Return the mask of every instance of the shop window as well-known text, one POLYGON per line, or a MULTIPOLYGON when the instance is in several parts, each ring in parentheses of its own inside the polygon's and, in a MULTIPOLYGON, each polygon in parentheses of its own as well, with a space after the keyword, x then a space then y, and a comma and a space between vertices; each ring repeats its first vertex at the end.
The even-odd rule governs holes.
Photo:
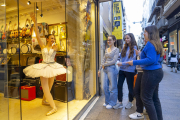
POLYGON ((176 30, 172 32, 169 34, 169 44, 170 42, 169 46, 170 50, 168 51, 172 52, 172 49, 175 49, 177 52, 177 34, 176 30))
MULTIPOLYGON (((178 44, 179 52, 179 56, 180 54, 180 29, 178 32, 179 40, 178 38, 179 46, 178 44)), ((180 56, 179 57, 180 59, 180 56)))
POLYGON ((95 95, 96 91, 96 59, 95 54, 96 56, 95 45, 95 4, 92 2, 88 0, 82 0, 76 3, 67 4, 66 7, 67 32, 67 54, 70 58, 70 61, 72 65, 73 69, 73 79, 75 90, 75 98, 73 101, 69 101, 68 104, 68 111, 69 119, 73 119, 89 101, 95 95))
POLYGON ((60 119, 64 120, 69 119, 73 119, 96 94, 96 62, 95 39, 95 5, 92 1, 86 0, 77 1, 75 0, 70 2, 66 1, 51 1, 49 0, 36 2, 32 1, 25 1, 7 0, 3 2, 8 6, 0 6, 2 7, 0 15, 5 17, 0 20, 0 69, 0 117, 2 120, 15 119, 30 120, 34 119, 39 120, 41 119, 46 120, 52 119, 50 120, 60 119), (34 12, 37 20, 40 37, 45 46, 48 43, 46 38, 48 34, 53 34, 55 38, 55 42, 58 47, 56 54, 55 61, 63 66, 67 70, 65 74, 62 74, 55 77, 55 81, 52 86, 51 93, 57 108, 57 113, 47 117, 45 114, 52 109, 50 107, 42 105, 43 91, 40 80, 40 77, 34 78, 27 76, 23 73, 23 69, 31 65, 41 63, 43 60, 41 49, 36 38, 34 26, 29 13, 34 12))

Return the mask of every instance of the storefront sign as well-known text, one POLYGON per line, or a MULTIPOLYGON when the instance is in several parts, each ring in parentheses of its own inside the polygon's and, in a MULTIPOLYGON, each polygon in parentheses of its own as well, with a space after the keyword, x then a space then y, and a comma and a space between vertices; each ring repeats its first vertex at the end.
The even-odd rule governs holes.
POLYGON ((165 41, 166 40, 166 36, 163 36, 162 39, 162 41, 165 41))
POLYGON ((180 12, 173 17, 176 19, 180 17, 180 12))
POLYGON ((122 7, 121 2, 114 2, 113 5, 113 16, 114 20, 113 23, 114 29, 112 33, 116 38, 117 40, 121 40, 123 35, 122 30, 122 14, 121 10, 122 12, 122 7))

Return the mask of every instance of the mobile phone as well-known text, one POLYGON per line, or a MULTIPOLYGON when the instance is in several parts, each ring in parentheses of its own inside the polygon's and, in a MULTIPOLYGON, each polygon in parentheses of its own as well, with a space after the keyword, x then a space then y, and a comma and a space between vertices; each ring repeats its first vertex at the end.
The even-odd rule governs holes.
POLYGON ((56 45, 55 42, 51 45, 53 46, 56 45))

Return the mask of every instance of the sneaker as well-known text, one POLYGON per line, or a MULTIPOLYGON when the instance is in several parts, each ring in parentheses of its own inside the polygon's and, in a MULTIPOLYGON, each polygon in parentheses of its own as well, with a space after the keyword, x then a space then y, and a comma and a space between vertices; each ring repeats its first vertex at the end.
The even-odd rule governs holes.
POLYGON ((115 109, 123 108, 123 104, 121 103, 122 104, 118 103, 114 106, 112 107, 115 109))
POLYGON ((105 107, 108 105, 105 103, 102 105, 105 107))
POLYGON ((110 105, 107 105, 106 108, 107 109, 111 109, 114 108, 110 105))
POLYGON ((132 102, 128 102, 128 103, 125 108, 128 109, 129 109, 133 106, 132 102))
POLYGON ((130 118, 133 119, 143 119, 144 117, 145 116, 140 113, 136 112, 134 113, 129 115, 130 118))
POLYGON ((177 68, 175 68, 175 73, 177 73, 177 68))

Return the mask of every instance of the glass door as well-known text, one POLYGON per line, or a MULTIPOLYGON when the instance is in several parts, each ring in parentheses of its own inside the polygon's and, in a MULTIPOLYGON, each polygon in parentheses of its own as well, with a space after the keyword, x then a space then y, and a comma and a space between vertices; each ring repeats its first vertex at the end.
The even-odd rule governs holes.
POLYGON ((7 75, 8 71, 7 70, 8 66, 6 62, 7 58, 7 54, 6 53, 7 49, 6 36, 6 2, 7 1, 3 0, 0 3, 0 28, 1 26, 0 31, 0 107, 1 105, 0 110, 0 118, 4 120, 8 120, 8 112, 9 106, 8 102, 9 104, 8 97, 8 82, 7 75))
MULTIPOLYGON (((47 0, 39 0, 37 1, 32 0, 28 1, 19 1, 19 21, 20 33, 24 33, 26 34, 21 34, 20 39, 20 44, 19 42, 21 52, 20 55, 20 66, 24 69, 35 64, 44 64, 45 61, 42 55, 42 50, 39 45, 36 37, 34 25, 33 21, 31 20, 30 13, 34 13, 36 17, 37 21, 39 35, 42 42, 47 47, 49 39, 50 39, 49 35, 53 36, 58 47, 56 54, 54 60, 65 67, 66 45, 66 41, 65 37, 66 31, 65 26, 66 28, 65 15, 65 1, 47 0)), ((46 116, 46 113, 52 110, 51 104, 45 96, 44 98, 44 91, 42 86, 42 82, 40 77, 36 77, 26 76, 22 71, 23 77, 22 75, 21 98, 22 120, 56 120, 54 119, 63 120, 67 120, 67 105, 66 98, 67 94, 64 80, 67 80, 64 77, 65 74, 56 76, 52 80, 47 77, 48 85, 49 90, 51 91, 51 95, 55 104, 57 108, 57 112, 49 116, 46 116)), ((43 72, 46 68, 51 67, 50 63, 46 63, 49 67, 44 67, 37 72, 43 72)), ((49 74, 47 70, 47 72, 41 75, 49 74)), ((52 48, 48 51, 50 55, 50 53, 52 48)), ((57 69, 53 67, 53 70, 57 69)), ((32 73, 35 74, 37 73, 32 73)))
POLYGON ((0 85, 2 89, 4 94, 1 94, 0 103, 2 103, 2 107, 1 108, 5 114, 1 117, 1 111, 0 113, 0 117, 5 119, 4 117, 8 118, 8 120, 19 120, 21 119, 20 108, 20 77, 19 70, 20 72, 19 65, 19 46, 18 27, 18 6, 19 8, 17 1, 6 0, 1 5, 1 10, 5 10, 2 12, 1 16, 3 16, 1 30, 4 33, 1 37, 1 47, 0 45, 1 53, 1 69, 3 69, 1 72, 1 81, 4 83, 0 85))

